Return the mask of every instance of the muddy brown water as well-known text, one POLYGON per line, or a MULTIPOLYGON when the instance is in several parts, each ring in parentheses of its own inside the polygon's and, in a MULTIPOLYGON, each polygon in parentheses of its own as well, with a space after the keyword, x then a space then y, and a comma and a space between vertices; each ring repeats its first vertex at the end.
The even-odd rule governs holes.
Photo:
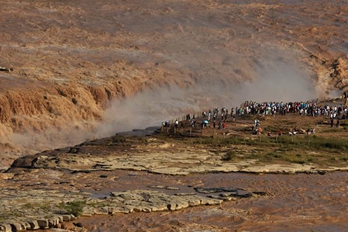
POLYGON ((92 189, 80 188, 86 191, 90 191, 96 197, 102 197, 113 191, 120 191, 134 189, 150 189, 149 185, 161 185, 181 188, 178 190, 165 190, 169 195, 178 192, 192 192, 194 187, 200 186, 205 187, 221 187, 240 188, 253 192, 258 191, 267 193, 264 195, 256 195, 250 198, 240 198, 235 201, 225 202, 218 206, 208 206, 192 207, 178 211, 142 213, 138 212, 105 216, 82 217, 77 220, 89 231, 99 232, 112 231, 147 231, 151 232, 168 231, 193 231, 197 232, 234 231, 301 231, 305 232, 314 231, 348 231, 348 172, 327 173, 323 175, 313 174, 296 174, 292 175, 274 174, 264 174, 260 175, 243 173, 226 173, 194 174, 186 176, 174 176, 153 174, 145 172, 121 171, 107 173, 108 178, 115 181, 101 183, 98 192, 92 189))
MULTIPOLYGON (((201 96, 208 96, 215 103, 231 102, 231 86, 226 84, 230 78, 243 82, 256 77, 261 80, 257 87, 258 91, 249 91, 247 96, 240 94, 243 100, 256 98, 277 99, 281 96, 287 98, 312 99, 313 95, 307 84, 303 84, 297 65, 288 65, 288 50, 299 50, 302 55, 291 54, 308 65, 312 65, 311 54, 320 55, 318 62, 339 58, 347 53, 347 1, 336 0, 328 1, 301 0, 285 1, 266 0, 262 1, 238 0, 198 1, 134 1, 94 1, 2 1, 2 34, 1 39, 2 65, 14 68, 13 74, 36 80, 40 78, 55 81, 79 81, 82 73, 105 73, 105 82, 113 80, 107 73, 122 75, 116 81, 127 79, 139 70, 153 70, 155 83, 167 82, 167 78, 179 84, 194 82, 206 83, 188 96, 157 98, 153 105, 160 108, 149 107, 164 119, 163 109, 175 109, 174 104, 184 108, 188 105, 196 105, 201 96), (114 65, 119 60, 132 64, 126 67, 114 65), (166 73, 165 80, 157 71, 158 67, 166 73), (158 99, 171 102, 168 107, 158 99), (200 88, 209 90, 201 94, 200 88), (259 88, 263 82, 267 88, 259 88), (190 99, 187 105, 182 104, 190 99), (57 69, 61 76, 57 77, 57 69)), ((148 188, 149 185, 166 185, 180 187, 180 191, 192 191, 192 186, 243 188, 250 191, 265 191, 267 195, 224 203, 220 206, 195 207, 173 212, 119 214, 115 216, 101 216, 78 219, 90 231, 310 231, 348 231, 347 208, 347 173, 329 173, 325 175, 255 175, 235 173, 225 174, 197 174, 184 177, 157 175, 141 172, 118 171, 106 173, 108 177, 102 180, 96 176, 78 173, 71 178, 81 179, 80 189, 91 192, 95 197, 102 197, 113 191, 148 188)), ((49 138, 54 137, 53 141, 34 136, 34 140, 28 139, 29 149, 35 143, 35 150, 40 150, 39 145, 62 146, 57 137, 47 134, 49 138)), ((7 81, 5 87, 18 86, 19 78, 1 77, 7 81)), ((318 78, 318 83, 328 83, 327 74, 331 67, 326 67, 322 72, 323 79, 318 78)), ((140 71, 140 83, 147 80, 140 71)), ((98 80, 88 76, 86 82, 98 80)), ((139 117, 144 118, 147 114, 142 112, 139 117)), ((22 145, 17 141, 12 142, 18 146, 22 145)), ((85 110, 76 110, 77 115, 85 110)), ((71 145, 72 136, 67 136, 71 145)), ((168 115, 176 115, 171 110, 168 115)), ((125 120, 120 117, 123 125, 125 120)))
POLYGON ((158 125, 162 122, 204 107, 233 107, 245 100, 268 101, 274 99, 281 101, 309 100, 317 97, 316 92, 322 92, 323 96, 334 86, 345 88, 344 80, 341 84, 339 79, 346 77, 347 28, 347 1, 338 0, 324 1, 225 0, 205 1, 200 0, 192 1, 161 0, 141 1, 136 0, 118 1, 101 0, 69 1, 14 1, 1 1, 1 31, 0 42, 1 58, 0 65, 14 70, 2 73, 0 91, 4 96, 3 106, 7 109, 2 116, 1 140, 3 144, 0 166, 9 167, 15 158, 24 154, 34 154, 40 151, 75 145, 91 138, 109 136, 118 131, 141 128, 145 125, 158 125), (101 110, 115 96, 120 99, 128 98, 105 113, 101 110), (103 124, 97 129, 94 120, 103 119, 103 124), (66 88, 64 94, 56 90, 62 84, 66 88), (343 76, 330 79, 328 75, 337 73, 343 76), (79 126, 70 126, 72 117, 79 126), (91 85, 102 89, 91 91, 91 85), (149 93, 143 93, 145 86, 149 87, 149 93), (340 65, 335 64, 338 59, 343 59, 340 65), (16 93, 5 96, 7 91, 16 93), (135 99, 130 97, 141 92, 135 99), (305 81, 313 78, 314 83, 305 81), (318 84, 318 91, 312 87, 318 84), (248 83, 255 80, 252 85, 241 83, 248 83), (161 91, 155 86, 162 86, 161 91))

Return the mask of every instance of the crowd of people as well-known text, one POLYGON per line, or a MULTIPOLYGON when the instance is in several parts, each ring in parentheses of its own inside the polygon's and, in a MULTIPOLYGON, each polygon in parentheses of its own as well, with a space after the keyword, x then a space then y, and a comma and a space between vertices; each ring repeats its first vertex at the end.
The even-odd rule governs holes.
POLYGON ((251 101, 245 101, 240 107, 236 107, 236 114, 239 115, 252 114, 275 115, 285 115, 289 113, 297 113, 304 116, 323 116, 331 118, 342 119, 346 119, 348 114, 348 107, 342 104, 338 105, 319 104, 315 101, 307 102, 291 102, 287 103, 281 102, 264 102, 260 103, 251 101))
MULTIPOLYGON (((348 118, 348 107, 342 104, 337 105, 329 104, 318 104, 317 101, 303 102, 264 102, 246 101, 238 107, 232 107, 230 111, 224 107, 220 109, 218 107, 206 111, 202 111, 200 116, 203 120, 200 120, 200 126, 202 129, 206 127, 210 124, 213 128, 221 129, 226 128, 226 121, 230 116, 234 120, 238 117, 245 115, 277 115, 298 114, 302 116, 309 116, 314 117, 323 116, 330 119, 331 127, 335 126, 338 127, 341 120, 348 118), (334 120, 336 120, 336 124, 334 126, 334 120)), ((198 115, 187 114, 185 117, 186 121, 190 121, 190 126, 194 128, 197 126, 197 119, 198 115)), ((253 127, 253 129, 257 135, 262 132, 259 120, 255 120, 253 127)), ((181 121, 175 120, 174 124, 175 128, 180 128, 184 126, 183 122, 181 121)), ((163 127, 170 127, 170 121, 163 123, 163 127)), ((294 130, 290 131, 290 135, 297 135, 296 127, 294 130)), ((308 133, 315 133, 315 129, 313 128, 306 131, 308 133)), ((278 134, 282 135, 281 129, 278 134)))

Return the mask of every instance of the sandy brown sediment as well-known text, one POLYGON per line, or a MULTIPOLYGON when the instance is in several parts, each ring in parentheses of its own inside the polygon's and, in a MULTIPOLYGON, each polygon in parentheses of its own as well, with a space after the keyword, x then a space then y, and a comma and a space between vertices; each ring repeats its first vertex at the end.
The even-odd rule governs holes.
MULTIPOLYGON (((78 231, 128 231, 134 229, 144 229, 150 231, 192 229, 219 231, 230 231, 235 229, 252 230, 262 227, 269 231, 286 231, 316 229, 322 230, 333 225, 340 231, 345 225, 345 207, 340 203, 348 197, 341 192, 346 188, 347 174, 347 164, 343 161, 331 165, 316 163, 294 163, 284 160, 274 160, 270 163, 254 159, 243 159, 239 161, 227 161, 223 159, 227 148, 237 150, 243 154, 240 144, 217 146, 183 142, 185 132, 188 128, 182 128, 176 132, 163 130, 161 134, 143 137, 120 135, 85 142, 76 146, 51 150, 17 159, 6 173, 1 173, 0 185, 4 187, 0 203, 4 209, 1 219, 0 227, 21 225, 28 220, 41 223, 41 229, 58 227, 71 228, 78 231), (59 219, 60 215, 69 215, 68 202, 83 202, 80 218, 74 221, 59 219), (83 228, 75 227, 73 223, 82 223, 83 228), (164 223, 170 219, 170 223, 164 223)), ((294 121, 300 126, 306 124, 310 121, 317 123, 317 118, 301 116, 289 113, 288 116, 268 116, 260 123, 264 126, 285 118, 291 126, 294 121)), ((228 120, 228 130, 258 139, 266 140, 265 136, 252 135, 241 127, 250 128, 252 120, 240 118, 236 120, 228 120)), ((317 134, 323 136, 340 136, 341 130, 324 125, 317 129, 317 134)), ((206 136, 213 128, 193 128, 191 136, 206 136)), ((217 130, 222 141, 230 136, 222 130, 217 130)), ((298 154, 311 155, 305 151, 297 150, 298 154)), ((297 134, 299 138, 306 135, 297 134)))
MULTIPOLYGON (((87 207, 84 212, 87 217, 80 217, 75 223, 81 223, 87 231, 128 231, 132 229, 143 229, 148 231, 194 229, 217 231, 229 231, 237 229, 254 230, 261 228, 271 231, 291 231, 295 230, 304 231, 311 229, 321 230, 333 226, 338 231, 344 231, 346 208, 342 204, 346 199, 347 195, 343 193, 346 187, 347 172, 328 173, 324 175, 312 174, 299 174, 295 175, 273 174, 258 175, 242 173, 229 173, 193 174, 185 176, 152 174, 145 172, 120 170, 116 171, 98 171, 87 173, 64 174, 56 171, 38 169, 34 171, 16 172, 15 176, 9 176, 6 185, 10 183, 15 190, 7 190, 6 192, 16 191, 16 194, 11 194, 14 201, 22 200, 26 205, 25 212, 29 212, 30 208, 40 204, 48 204, 44 196, 54 200, 54 202, 80 199, 85 200, 90 198, 87 193, 92 193, 92 198, 100 196, 100 200, 94 200, 101 204, 98 212, 99 216, 90 217, 91 208, 87 207), (250 192, 254 192, 252 197, 247 199, 234 198, 230 201, 226 201, 218 206, 190 207, 181 206, 180 211, 168 211, 164 208, 158 212, 145 213, 135 212, 124 214, 126 209, 117 209, 121 204, 115 205, 110 201, 113 197, 103 198, 109 196, 110 192, 122 191, 118 194, 124 194, 126 190, 130 192, 142 191, 152 199, 156 196, 154 190, 166 193, 161 197, 168 199, 174 194, 183 193, 196 193, 192 188, 201 186, 215 188, 223 187, 243 189, 250 192), (28 204, 30 192, 34 194, 32 198, 35 202, 28 204), (80 194, 87 196, 87 198, 79 198, 80 194), (45 193, 41 197, 40 192, 45 193), (99 214, 109 214, 104 216, 99 214)), ((64 227, 69 228, 69 222, 63 222, 64 227)), ((31 220, 35 220, 40 215, 36 214, 31 220)), ((137 204, 134 208, 141 209, 141 205, 137 204)), ((128 211, 133 203, 128 202, 128 211)), ((156 209, 152 206, 143 210, 150 209, 156 209)), ((10 199, 2 198, 3 202, 10 199)), ((190 194, 193 199, 198 199, 190 194)), ((21 203, 14 206, 20 207, 21 203)), ((95 209, 97 204, 93 203, 95 209)))
MULTIPOLYGON (((346 5, 340 1, 318 2, 313 1, 289 3, 264 1, 243 3, 231 1, 178 1, 152 1, 146 4, 132 1, 110 3, 106 1, 78 3, 73 1, 61 2, 2 1, 0 49, 1 53, 0 67, 2 67, 0 82, 2 149, 7 152, 1 162, 6 167, 16 157, 58 147, 76 144, 94 136, 98 123, 107 121, 104 110, 112 104, 111 100, 127 98, 146 89, 159 87, 178 86, 186 91, 197 88, 202 90, 182 99, 194 99, 206 95, 204 99, 177 108, 175 114, 199 107, 198 103, 215 107, 218 102, 233 104, 247 98, 256 98, 251 90, 245 89, 240 93, 238 84, 255 80, 261 95, 268 100, 285 95, 284 91, 275 91, 280 87, 288 92, 287 100, 292 100, 293 92, 301 93, 301 100, 325 96, 333 89, 344 90, 346 86, 347 67, 346 30, 346 5), (308 83, 307 79, 314 80, 315 87, 308 83), (279 79, 278 86, 270 85, 279 79)), ((175 96, 155 98, 158 106, 175 96)), ((116 124, 108 124, 115 131, 125 130, 116 124)), ((133 129, 143 124, 139 123, 126 129, 133 129)))
MULTIPOLYGON (((240 200, 224 203, 219 207, 202 207, 188 208, 177 212, 148 214, 144 213, 125 215, 117 215, 117 217, 107 217, 103 216, 92 218, 82 218, 78 221, 91 231, 100 231, 112 229, 123 231, 128 231, 127 226, 131 225, 134 228, 156 231, 167 230, 177 231, 182 229, 191 230, 224 231, 244 230, 249 231, 291 231, 326 230, 330 227, 337 231, 345 231, 347 225, 344 218, 346 211, 342 203, 347 196, 343 192, 345 188, 346 173, 336 173, 318 177, 314 175, 266 175, 226 174, 225 178, 217 173, 211 180, 209 175, 200 176, 205 179, 204 184, 220 185, 232 185, 267 192, 266 196, 255 197, 245 200, 240 200), (335 181, 334 187, 330 181, 335 181)), ((188 178, 192 180, 199 176, 194 175, 188 178)))
MULTIPOLYGON (((109 196, 110 192, 145 189, 149 191, 149 186, 168 186, 163 191, 170 195, 181 191, 192 191, 193 186, 242 188, 251 192, 255 191, 268 193, 264 195, 253 194, 251 199, 239 199, 214 207, 191 207, 178 212, 138 213, 81 219, 83 225, 91 231, 129 231, 140 230, 155 231, 204 230, 211 231, 256 230, 273 231, 346 230, 345 214, 347 172, 325 172, 336 169, 346 170, 344 166, 319 168, 312 165, 272 164, 257 166, 253 159, 237 164, 223 162, 208 149, 179 148, 177 156, 169 147, 155 147, 156 153, 143 147, 129 156, 129 147, 115 153, 113 144, 108 141, 102 153, 87 146, 92 151, 75 151, 70 149, 77 144, 112 135, 120 131, 160 124, 162 120, 213 107, 233 107, 245 100, 304 100, 341 95, 347 88, 348 52, 346 40, 348 5, 341 1, 258 1, 159 1, 76 1, 0 1, 0 169, 5 170, 19 157, 27 157, 17 160, 9 173, 0 173, 1 195, 4 212, 19 219, 24 212, 47 217, 47 205, 39 203, 50 199, 68 201, 100 196, 109 196), (235 173, 240 171, 251 172, 300 172, 311 173, 321 171, 321 175, 255 175, 235 173), (213 170, 220 173, 204 173, 213 170)), ((340 137, 346 134, 342 129, 335 135, 340 137)))

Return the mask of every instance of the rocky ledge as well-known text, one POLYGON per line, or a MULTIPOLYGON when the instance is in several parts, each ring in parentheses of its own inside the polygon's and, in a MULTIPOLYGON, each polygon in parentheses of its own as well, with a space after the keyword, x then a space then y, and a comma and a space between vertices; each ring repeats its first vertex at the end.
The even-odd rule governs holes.
MULTIPOLYGON (((106 215, 114 215, 120 213, 170 211, 201 205, 216 205, 226 201, 236 200, 247 197, 264 197, 266 193, 257 191, 240 189, 235 186, 214 187, 197 185, 186 185, 184 189, 169 185, 154 185, 138 186, 139 180, 135 186, 123 186, 128 183, 126 179, 121 180, 117 175, 132 171, 138 173, 134 178, 140 178, 145 173, 153 175, 170 176, 186 176, 192 174, 240 172, 257 173, 281 173, 292 174, 301 172, 308 173, 324 174, 328 171, 341 170, 347 171, 347 167, 334 167, 320 168, 315 164, 283 163, 273 163, 265 164, 256 159, 242 159, 238 161, 227 161, 223 158, 229 150, 227 146, 216 148, 205 145, 177 142, 167 138, 152 136, 148 137, 124 136, 116 135, 112 137, 85 142, 76 146, 47 151, 32 156, 28 156, 17 159, 6 172, 0 174, 0 186, 2 190, 0 194, 0 232, 8 232, 52 228, 65 228, 62 224, 79 216, 106 215), (119 191, 114 191, 122 188, 127 190, 119 191)), ((234 148, 237 152, 242 149, 253 149, 247 146, 244 148, 235 144, 234 148)), ((82 227, 77 226, 72 230, 83 231, 82 227)), ((244 154, 250 151, 244 150, 244 154)))
MULTIPOLYGON (((108 196, 101 198, 92 197, 91 194, 81 192, 69 193, 65 193, 61 191, 35 190, 23 189, 7 189, 1 192, 0 206, 2 210, 0 214, 0 232, 10 232, 31 230, 53 228, 66 228, 61 224, 76 219, 76 216, 109 215, 114 215, 118 213, 147 212, 168 211, 179 210, 184 208, 202 205, 215 205, 220 204, 224 201, 228 201, 264 194, 259 192, 251 193, 242 189, 226 188, 193 188, 191 192, 183 192, 170 195, 158 190, 160 189, 173 190, 179 190, 175 187, 157 185, 148 187, 157 190, 137 190, 117 192, 111 192, 108 196)), ((73 231, 84 231, 77 226, 73 231)))
POLYGON ((194 173, 229 172, 270 173, 284 173, 288 174, 301 173, 320 173, 334 171, 347 171, 348 167, 343 166, 337 167, 333 166, 324 168, 314 164, 309 163, 305 164, 297 163, 260 163, 258 159, 245 159, 237 161, 225 162, 224 156, 228 150, 227 146, 217 149, 206 146, 183 144, 173 142, 169 142, 164 139, 152 137, 147 138, 141 137, 125 137, 116 135, 112 137, 86 142, 76 146, 42 152, 33 156, 28 156, 17 159, 9 170, 19 168, 67 170, 77 172, 82 172, 124 170, 144 171, 158 174, 175 175, 188 175, 194 173))
MULTIPOLYGON (((15 161, 10 169, 4 173, 0 173, 0 185, 3 189, 0 193, 0 232, 6 232, 53 228, 64 228, 64 222, 72 220, 79 216, 86 216, 138 212, 171 211, 201 205, 215 205, 227 201, 235 200, 261 194, 251 192, 236 188, 205 188, 201 186, 189 186, 182 190, 175 186, 149 185, 144 189, 136 189, 124 191, 111 191, 107 194, 102 189, 84 190, 80 187, 96 186, 100 181, 107 181, 113 170, 126 170, 143 171, 150 173, 178 175, 216 171, 238 171, 238 166, 245 166, 254 162, 252 161, 232 165, 228 164, 224 165, 216 155, 211 151, 193 148, 187 148, 183 150, 173 144, 152 138, 131 137, 126 140, 121 137, 117 136, 110 138, 87 142, 74 147, 59 149, 48 151, 32 156, 23 157, 15 161), (100 179, 82 179, 88 174, 97 175, 100 179), (99 174, 104 171, 107 174, 99 174)), ((75 231, 83 231, 83 228, 75 227, 75 231)))

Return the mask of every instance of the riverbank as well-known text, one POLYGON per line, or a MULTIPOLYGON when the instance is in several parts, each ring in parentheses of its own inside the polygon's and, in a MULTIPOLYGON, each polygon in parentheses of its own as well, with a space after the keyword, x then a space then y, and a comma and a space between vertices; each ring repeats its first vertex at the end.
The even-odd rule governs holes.
MULTIPOLYGON (((138 136, 123 134, 101 139, 88 141, 75 146, 47 151, 38 154, 17 159, 9 170, 1 174, 0 185, 3 189, 0 204, 3 209, 0 219, 2 231, 15 231, 20 228, 33 229, 56 227, 61 227, 77 217, 104 215, 108 216, 138 212, 170 212, 195 206, 214 205, 221 208, 227 202, 232 201, 236 202, 267 197, 267 186, 241 188, 244 184, 236 185, 226 182, 219 185, 206 184, 204 179, 212 174, 217 182, 223 172, 232 178, 239 173, 262 174, 293 174, 302 175, 313 174, 317 178, 338 171, 345 173, 348 169, 345 149, 346 131, 344 122, 337 128, 331 128, 324 117, 307 117, 296 114, 289 114, 285 116, 245 116, 227 118, 225 128, 217 129, 209 125, 203 128, 198 126, 192 127, 189 120, 181 122, 179 127, 162 127, 152 135, 138 136), (305 127, 316 127, 316 134, 299 133, 294 136, 287 135, 273 136, 278 129, 292 128, 295 124, 299 131, 305 127), (263 131, 272 131, 271 135, 262 133, 254 134, 252 128, 255 117, 259 118, 263 131), (182 179, 189 179, 196 175, 200 176, 200 180, 182 183, 182 179), (171 178, 176 178, 175 182, 167 182, 171 178)), ((84 228, 73 226, 76 231, 83 231, 84 228)), ((197 125, 204 119, 197 117, 197 125)))

